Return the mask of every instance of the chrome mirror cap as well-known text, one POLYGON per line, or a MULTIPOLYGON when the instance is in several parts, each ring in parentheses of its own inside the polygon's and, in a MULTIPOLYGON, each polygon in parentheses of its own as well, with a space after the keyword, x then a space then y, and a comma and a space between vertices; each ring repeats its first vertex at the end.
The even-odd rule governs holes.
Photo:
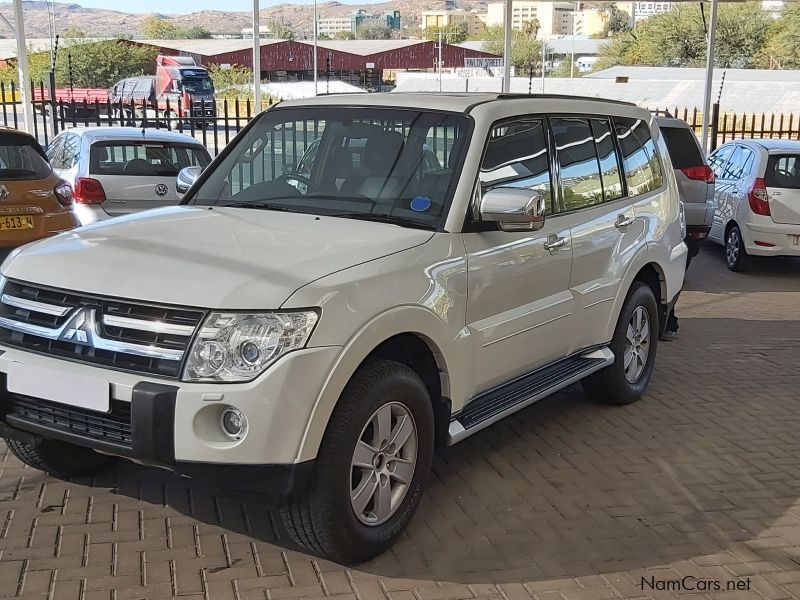
POLYGON ((186 167, 180 170, 177 176, 176 183, 176 191, 179 198, 184 196, 188 191, 189 189, 199 177, 202 172, 203 168, 199 166, 189 166, 191 167, 186 167))
POLYGON ((546 197, 540 192, 524 188, 498 187, 483 193, 480 204, 480 216, 482 221, 495 222, 500 224, 501 229, 508 231, 538 231, 544 226, 546 210, 546 197))

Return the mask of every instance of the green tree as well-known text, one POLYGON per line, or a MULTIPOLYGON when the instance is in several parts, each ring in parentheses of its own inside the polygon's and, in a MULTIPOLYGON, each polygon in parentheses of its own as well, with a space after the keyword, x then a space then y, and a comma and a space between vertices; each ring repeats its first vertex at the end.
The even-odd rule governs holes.
POLYGON ((169 21, 156 16, 152 16, 145 19, 141 28, 143 36, 147 39, 177 39, 177 27, 169 21))
POLYGON ((180 35, 180 39, 210 39, 212 35, 210 31, 200 26, 193 26, 186 28, 178 28, 180 35))
POLYGON ((291 28, 277 21, 274 21, 268 24, 267 29, 271 38, 276 39, 281 39, 292 40, 295 36, 291 28))
POLYGON ((468 36, 468 28, 466 23, 451 23, 444 27, 428 27, 424 32, 426 39, 438 42, 440 30, 443 42, 451 44, 457 44, 466 40, 468 36))
POLYGON ((61 86, 90 87, 106 88, 125 77, 155 73, 155 59, 158 51, 154 48, 145 47, 119 40, 90 41, 83 39, 70 40, 59 52, 56 67, 56 83, 61 86), (70 83, 70 62, 71 66, 72 81, 70 83))
POLYGON ((522 32, 526 35, 530 37, 536 37, 541 27, 540 21, 535 17, 522 23, 522 32))
MULTIPOLYGON (((614 38, 603 48, 598 67, 603 68, 615 65, 639 65, 684 67, 701 66, 705 65, 706 41, 701 12, 696 6, 678 5, 672 11, 659 14, 639 23, 635 29, 621 34, 614 38)), ((758 2, 750 2, 741 4, 721 4, 715 47, 715 66, 725 68, 750 68, 755 66, 760 59, 770 26, 758 2)))
MULTIPOLYGON (((542 47, 540 42, 523 31, 517 31, 513 32, 512 43, 511 63, 517 70, 519 75, 528 74, 531 68, 540 71, 542 67, 541 60, 542 47)), ((492 26, 485 29, 485 38, 484 51, 502 56, 504 52, 504 31, 502 26, 492 26)))
POLYGON ((630 30, 631 28, 631 18, 629 14, 618 8, 616 4, 612 3, 603 4, 600 8, 600 12, 604 22, 603 30, 594 37, 601 38, 606 38, 615 36, 630 30))
POLYGON ((761 61, 762 66, 769 68, 776 68, 795 69, 800 68, 800 4, 794 3, 787 3, 781 12, 780 17, 771 24, 767 42, 762 50, 761 61))
POLYGON ((221 66, 212 64, 207 67, 210 76, 214 84, 215 90, 218 97, 224 97, 234 99, 243 99, 247 97, 252 97, 252 90, 253 72, 251 68, 239 65, 232 65, 228 68, 222 68, 221 66))
POLYGON ((335 33, 334 39, 339 40, 355 40, 355 34, 351 31, 340 31, 335 33))
POLYGON ((357 28, 356 35, 356 39, 364 39, 368 40, 373 39, 391 39, 391 31, 387 25, 377 22, 369 22, 361 25, 357 28))

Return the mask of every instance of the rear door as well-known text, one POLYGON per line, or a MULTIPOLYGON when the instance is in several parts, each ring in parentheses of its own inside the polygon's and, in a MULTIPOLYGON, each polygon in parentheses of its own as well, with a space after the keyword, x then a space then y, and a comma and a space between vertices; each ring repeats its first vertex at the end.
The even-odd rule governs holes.
POLYGON ((780 153, 782 154, 770 154, 767 163, 764 179, 767 191, 772 219, 775 223, 790 224, 800 224, 800 154, 780 153))
POLYGON ((89 176, 99 181, 103 187, 107 200, 102 204, 105 211, 114 216, 177 204, 178 200, 175 184, 178 171, 189 166, 207 166, 211 160, 205 147, 196 144, 164 142, 153 142, 141 140, 96 141, 91 147, 89 159, 89 176))

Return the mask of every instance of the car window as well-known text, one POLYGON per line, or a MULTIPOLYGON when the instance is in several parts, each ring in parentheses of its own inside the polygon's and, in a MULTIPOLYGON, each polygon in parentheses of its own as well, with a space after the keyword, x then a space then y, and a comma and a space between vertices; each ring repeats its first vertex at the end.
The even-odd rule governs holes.
POLYGON ((0 134, 0 180, 10 180, 14 181, 43 179, 51 175, 51 169, 41 148, 36 141, 26 136, 0 134))
POLYGON ((705 164, 694 134, 690 129, 681 127, 662 127, 661 132, 665 140, 671 162, 674 169, 680 169, 701 166, 705 164))
POLYGON ((733 148, 732 146, 723 146, 716 150, 709 158, 709 165, 716 177, 722 179, 725 165, 732 152, 733 148))
POLYGON ((659 188, 663 185, 663 178, 660 157, 651 136, 648 123, 644 120, 624 117, 613 117, 617 137, 623 156, 623 163, 629 196, 634 197, 659 188))
POLYGON ((522 118, 517 120, 507 121, 494 127, 491 132, 479 175, 482 192, 487 191, 496 187, 506 187, 525 188, 541 192, 545 196, 547 209, 552 212, 552 184, 544 121, 536 118, 522 118))
POLYGON ((603 188, 594 136, 588 119, 552 118, 551 123, 556 149, 557 160, 559 165, 564 207, 567 211, 579 209, 604 202, 603 188))
POLYGON ((210 160, 206 150, 199 146, 188 144, 176 144, 130 141, 100 142, 91 145, 89 173, 95 175, 160 176, 176 176, 181 169, 190 166, 207 166, 210 160))
POLYGON ((766 186, 770 187, 788 189, 800 189, 800 155, 792 154, 784 154, 782 155, 770 155, 767 164, 766 172, 764 177, 766 186))
POLYGON ((737 145, 724 169, 722 179, 731 180, 740 180, 748 176, 753 166, 755 157, 755 153, 751 150, 742 146, 737 145))
POLYGON ((61 149, 64 141, 65 135, 58 135, 48 147, 46 153, 47 158, 51 165, 55 169, 63 169, 61 157, 61 149))
POLYGON ((81 137, 69 133, 64 136, 63 143, 61 146, 60 156, 61 168, 66 170, 71 168, 76 164, 79 159, 80 151, 81 137))
POLYGON ((600 163, 604 200, 610 201, 623 197, 623 190, 617 152, 613 141, 611 128, 608 119, 592 119, 591 124, 600 163))

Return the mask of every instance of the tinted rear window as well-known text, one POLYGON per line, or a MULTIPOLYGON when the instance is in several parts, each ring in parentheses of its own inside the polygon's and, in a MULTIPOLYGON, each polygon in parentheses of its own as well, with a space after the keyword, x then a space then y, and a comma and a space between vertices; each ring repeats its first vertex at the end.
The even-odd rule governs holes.
POLYGON ((764 179, 767 187, 771 187, 789 189, 800 189, 800 155, 793 155, 785 154, 783 155, 770 155, 764 179))
POLYGON ((705 164, 699 149, 694 133, 688 129, 669 127, 663 127, 661 131, 667 146, 672 164, 675 169, 680 169, 698 166, 705 164))
POLYGON ((0 137, 0 180, 28 180, 43 179, 51 175, 51 169, 40 147, 36 142, 23 136, 4 135, 0 137))
POLYGON ((207 166, 210 160, 204 148, 187 144, 172 144, 125 141, 121 142, 105 142, 93 144, 90 153, 90 173, 96 175, 159 176, 169 177, 176 176, 181 169, 190 166, 207 166))

